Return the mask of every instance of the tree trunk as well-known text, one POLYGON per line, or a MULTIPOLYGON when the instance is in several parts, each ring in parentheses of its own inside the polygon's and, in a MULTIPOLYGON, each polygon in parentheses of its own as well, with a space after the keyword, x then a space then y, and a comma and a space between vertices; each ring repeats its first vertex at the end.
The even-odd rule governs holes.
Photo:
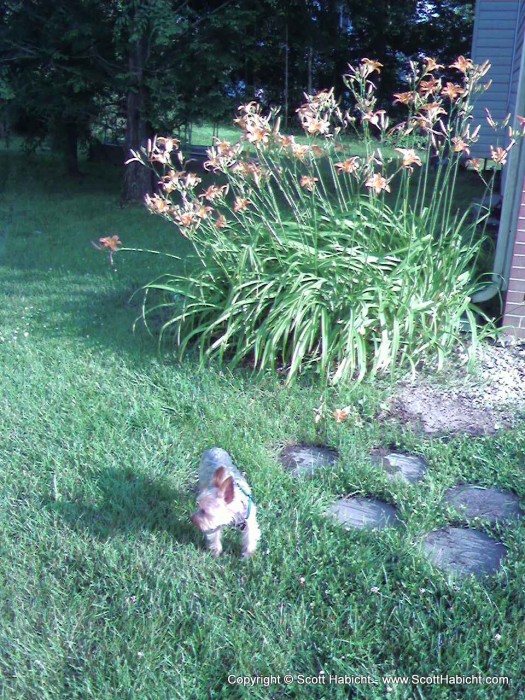
POLYGON ((313 48, 311 44, 308 49, 307 62, 307 94, 312 96, 313 88, 312 74, 313 54, 313 48))
POLYGON ((54 119, 49 128, 49 134, 51 138, 51 148, 53 152, 59 154, 62 162, 65 175, 71 177, 77 177, 80 175, 78 158, 78 138, 79 131, 78 124, 70 118, 61 116, 54 119))
POLYGON ((77 124, 73 122, 65 122, 64 129, 63 150, 65 162, 65 167, 67 175, 73 177, 77 177, 80 175, 78 159, 78 131, 77 124))
MULTIPOLYGON (((147 139, 152 137, 152 130, 144 115, 147 95, 147 88, 144 81, 144 71, 148 56, 149 49, 147 37, 141 37, 130 44, 128 62, 131 81, 128 90, 127 103, 126 152, 128 158, 132 158, 131 151, 138 151, 141 147, 146 145, 147 139)), ((122 202, 143 201, 146 194, 151 194, 154 190, 154 179, 153 172, 135 161, 126 165, 123 182, 122 202)))

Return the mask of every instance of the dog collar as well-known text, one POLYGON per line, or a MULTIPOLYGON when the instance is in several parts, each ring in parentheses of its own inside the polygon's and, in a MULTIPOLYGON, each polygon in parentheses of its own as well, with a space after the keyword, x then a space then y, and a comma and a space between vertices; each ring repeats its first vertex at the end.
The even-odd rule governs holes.
POLYGON ((247 502, 246 513, 244 517, 244 521, 246 522, 250 515, 252 504, 256 505, 252 494, 243 489, 241 485, 236 481, 235 484, 242 494, 247 497, 247 502))
POLYGON ((237 482, 235 482, 236 487, 240 490, 242 494, 246 496, 247 500, 246 512, 244 516, 238 520, 235 517, 232 526, 241 531, 242 531, 246 528, 248 519, 251 513, 252 503, 255 505, 255 501, 252 494, 243 489, 241 485, 237 482))

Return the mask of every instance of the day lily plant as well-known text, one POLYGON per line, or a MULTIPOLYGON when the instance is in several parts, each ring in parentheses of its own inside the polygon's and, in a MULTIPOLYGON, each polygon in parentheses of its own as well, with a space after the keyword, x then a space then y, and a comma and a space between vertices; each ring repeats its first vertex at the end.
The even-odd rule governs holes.
MULTIPOLYGON (((472 274, 481 244, 478 223, 454 206, 454 188, 460 164, 468 160, 479 129, 472 127, 472 104, 490 67, 461 57, 447 69, 456 79, 442 78, 443 67, 431 58, 412 66, 407 88, 392 99, 406 114, 395 124, 385 110, 377 108, 376 81, 383 65, 367 58, 349 69, 344 81, 355 106, 343 111, 332 89, 307 96, 297 112, 305 137, 282 134, 278 110, 265 111, 254 101, 239 107, 236 121, 241 133, 236 143, 215 139, 204 167, 215 178, 203 188, 201 177, 184 169, 184 159, 175 138, 157 138, 133 157, 159 173, 159 191, 145 200, 149 210, 169 220, 193 244, 196 264, 188 265, 186 274, 167 274, 145 287, 151 300, 144 313, 163 313, 162 336, 171 333, 181 354, 195 345, 202 361, 215 357, 232 365, 245 361, 258 369, 282 367, 289 381, 307 368, 314 368, 328 384, 402 367, 415 369, 421 361, 442 363, 446 354, 460 342, 472 349, 479 336, 479 315, 471 300, 480 283, 472 274)), ((494 145, 492 154, 495 161, 503 164, 511 146, 494 145)), ((472 160, 470 166, 483 174, 480 163, 472 160)))

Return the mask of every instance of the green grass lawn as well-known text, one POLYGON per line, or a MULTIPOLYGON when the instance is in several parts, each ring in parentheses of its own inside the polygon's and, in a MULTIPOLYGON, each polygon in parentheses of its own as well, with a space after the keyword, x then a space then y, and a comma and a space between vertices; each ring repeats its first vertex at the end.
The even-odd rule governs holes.
POLYGON ((28 159, 15 150, 0 152, 0 351, 2 374, 0 401, 1 524, 0 597, 0 697, 19 700, 76 699, 136 700, 230 698, 484 698, 524 699, 525 617, 525 525, 488 529, 510 547, 503 570, 490 580, 452 579, 432 568, 421 554, 420 540, 427 531, 455 522, 442 504, 444 489, 466 480, 510 489, 525 499, 525 428, 486 438, 424 439, 407 430, 374 419, 390 387, 379 381, 335 390, 327 398, 332 410, 351 404, 361 420, 329 425, 319 436, 312 419, 321 397, 315 383, 305 380, 286 389, 281 378, 213 367, 201 371, 190 357, 181 366, 139 325, 133 334, 132 323, 140 312, 140 296, 130 300, 132 291, 167 269, 159 257, 127 253, 117 256, 115 271, 89 241, 116 233, 126 245, 166 250, 183 256, 188 251, 173 227, 139 207, 119 208, 119 173, 85 165, 85 178, 71 183, 61 177, 50 154, 28 159), (248 476, 259 505, 262 538, 259 552, 248 562, 241 561, 235 532, 225 534, 226 556, 215 562, 188 520, 195 503, 195 476, 200 453, 215 444, 228 450, 248 476), (330 501, 344 494, 376 495, 399 506, 403 526, 381 532, 345 532, 323 516, 330 501), (340 451, 336 467, 300 481, 281 469, 277 454, 285 444, 321 441, 340 451), (424 456, 430 464, 426 480, 416 487, 390 482, 370 463, 371 448, 392 446, 424 456), (511 686, 395 685, 381 680, 384 675, 508 676, 511 686), (369 676, 374 684, 362 685, 285 683, 247 688, 231 682, 231 677, 318 676, 369 676))

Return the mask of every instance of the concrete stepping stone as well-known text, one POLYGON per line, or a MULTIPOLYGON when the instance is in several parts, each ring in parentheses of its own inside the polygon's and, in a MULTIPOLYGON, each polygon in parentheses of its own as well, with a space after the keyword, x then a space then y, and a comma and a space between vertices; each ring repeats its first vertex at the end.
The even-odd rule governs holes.
POLYGON ((371 456, 373 461, 383 467, 388 478, 392 480, 399 479, 412 484, 421 481, 425 476, 427 469, 427 464, 425 460, 420 457, 414 455, 391 452, 383 455, 379 450, 371 456))
POLYGON ((396 508, 388 503, 378 500, 359 497, 350 497, 341 499, 332 504, 328 510, 328 514, 337 520, 348 530, 353 528, 362 529, 383 529, 389 526, 394 526, 399 525, 399 521, 396 508))
POLYGON ((448 489, 445 493, 445 502, 468 520, 478 517, 493 523, 500 521, 506 521, 515 520, 523 517, 523 512, 520 508, 518 497, 511 492, 492 488, 484 488, 476 484, 466 484, 448 489))
POLYGON ((484 533, 474 529, 448 527, 429 533, 424 539, 423 544, 425 553, 433 564, 440 569, 454 574, 465 575, 473 574, 478 577, 495 574, 500 567, 503 558, 507 552, 507 547, 484 533))
POLYGON ((320 468, 333 466, 337 461, 339 457, 338 452, 331 448, 323 446, 298 444, 288 446, 281 451, 280 458, 281 464, 295 476, 306 475, 310 475, 320 468))

